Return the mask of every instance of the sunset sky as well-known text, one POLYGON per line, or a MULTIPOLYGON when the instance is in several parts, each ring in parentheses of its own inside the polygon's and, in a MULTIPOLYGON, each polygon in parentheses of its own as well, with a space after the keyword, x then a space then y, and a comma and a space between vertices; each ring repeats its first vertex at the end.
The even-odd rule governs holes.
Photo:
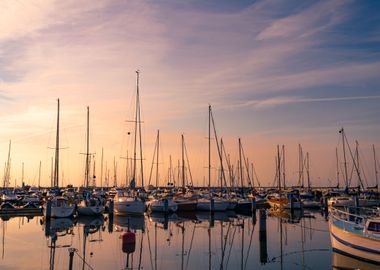
MULTIPOLYGON (((297 183, 298 163, 297 149, 299 142, 310 155, 312 185, 336 184, 335 169, 335 148, 340 147, 338 130, 344 126, 352 148, 356 139, 360 145, 361 164, 368 185, 375 185, 372 144, 380 155, 380 1, 270 1, 218 1, 191 0, 187 1, 67 0, 63 1, 33 0, 0 0, 0 164, 6 164, 9 140, 12 140, 12 160, 11 179, 21 185, 21 167, 25 163, 25 183, 37 185, 38 165, 42 162, 42 185, 50 185, 50 164, 55 141, 56 99, 61 99, 61 146, 67 148, 62 150, 61 162, 63 185, 83 183, 85 139, 86 129, 86 106, 90 106, 91 152, 95 152, 97 176, 100 180, 100 157, 102 147, 113 176, 113 157, 117 162, 118 184, 125 184, 125 156, 132 151, 133 124, 125 120, 133 120, 137 68, 141 71, 141 95, 144 163, 147 184, 157 129, 161 132, 160 179, 162 184, 166 182, 170 154, 176 167, 181 151, 180 136, 184 133, 195 185, 201 185, 207 175, 207 158, 208 104, 212 104, 218 135, 225 140, 226 147, 235 165, 238 152, 237 141, 241 137, 247 157, 254 163, 261 185, 272 185, 275 172, 274 160, 277 143, 286 147, 286 170, 289 185, 297 183)), ((213 181, 216 185, 218 162, 214 145, 213 154, 213 181)))

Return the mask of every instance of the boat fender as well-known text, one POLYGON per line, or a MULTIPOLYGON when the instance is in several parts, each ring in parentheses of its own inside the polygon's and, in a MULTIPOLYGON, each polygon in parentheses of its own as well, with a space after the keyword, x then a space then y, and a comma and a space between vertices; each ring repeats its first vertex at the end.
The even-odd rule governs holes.
POLYGON ((122 251, 125 253, 133 253, 135 250, 136 242, 136 238, 135 233, 128 231, 122 234, 122 251))

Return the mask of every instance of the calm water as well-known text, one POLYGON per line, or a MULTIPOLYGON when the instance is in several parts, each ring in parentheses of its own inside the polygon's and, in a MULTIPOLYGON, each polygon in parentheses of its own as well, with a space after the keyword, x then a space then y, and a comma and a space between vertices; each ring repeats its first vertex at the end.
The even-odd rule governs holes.
MULTIPOLYGON (((313 217, 299 219, 297 215, 293 220, 285 214, 281 217, 257 211, 256 217, 239 215, 233 213, 216 213, 213 218, 207 213, 195 213, 187 216, 173 215, 166 218, 162 215, 147 215, 143 217, 113 217, 65 219, 52 219, 49 225, 40 217, 29 218, 23 217, 15 217, 1 220, 1 250, 0 269, 68 269, 70 246, 78 251, 74 254, 74 269, 243 269, 339 269, 331 266, 353 266, 358 262, 337 255, 331 252, 327 222, 320 212, 312 212, 313 217), (132 232, 136 232, 136 244, 123 247, 121 236, 129 226, 132 232), (88 265, 84 264, 81 258, 85 258, 88 265)), ((365 269, 374 269, 364 265, 365 269)))

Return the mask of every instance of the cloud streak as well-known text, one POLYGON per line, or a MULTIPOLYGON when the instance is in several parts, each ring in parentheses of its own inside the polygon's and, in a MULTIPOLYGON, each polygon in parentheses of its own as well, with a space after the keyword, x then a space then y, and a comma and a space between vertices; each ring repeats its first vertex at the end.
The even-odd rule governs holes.
POLYGON ((266 109, 278 106, 301 103, 325 102, 333 102, 348 101, 371 100, 380 99, 380 95, 373 96, 358 96, 336 97, 314 98, 297 97, 281 96, 266 99, 258 100, 251 100, 228 108, 234 108, 251 107, 259 109, 266 109))

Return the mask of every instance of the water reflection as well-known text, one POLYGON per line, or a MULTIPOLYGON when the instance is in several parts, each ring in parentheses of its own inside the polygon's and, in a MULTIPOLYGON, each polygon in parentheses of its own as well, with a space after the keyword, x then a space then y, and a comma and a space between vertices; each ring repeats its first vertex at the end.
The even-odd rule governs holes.
POLYGON ((47 245, 49 249, 49 269, 51 270, 55 269, 55 263, 56 249, 63 248, 68 248, 72 246, 73 238, 74 234, 73 230, 74 226, 74 223, 72 219, 64 218, 58 219, 52 219, 48 220, 42 219, 41 222, 44 225, 45 235, 47 238, 47 245), (63 239, 67 240, 69 237, 69 242, 63 240, 63 239), (59 238, 62 242, 58 242, 59 238))
POLYGON ((69 269, 69 255, 68 248, 75 248, 73 263, 73 269, 179 269, 183 270, 196 269, 330 269, 332 264, 338 270, 340 261, 330 256, 328 226, 323 216, 317 212, 307 214, 298 212, 290 213, 273 213, 266 210, 259 210, 253 215, 231 212, 209 214, 209 212, 181 213, 167 215, 163 214, 151 214, 144 216, 117 216, 83 217, 72 219, 52 219, 48 222, 42 218, 29 219, 17 217, 2 222, 3 238, 3 252, 2 265, 14 266, 18 265, 17 256, 10 255, 21 252, 14 240, 10 241, 4 240, 26 237, 31 244, 39 247, 28 251, 31 256, 42 259, 40 265, 37 260, 21 266, 22 269, 69 269), (41 228, 45 232, 41 235, 41 228))

